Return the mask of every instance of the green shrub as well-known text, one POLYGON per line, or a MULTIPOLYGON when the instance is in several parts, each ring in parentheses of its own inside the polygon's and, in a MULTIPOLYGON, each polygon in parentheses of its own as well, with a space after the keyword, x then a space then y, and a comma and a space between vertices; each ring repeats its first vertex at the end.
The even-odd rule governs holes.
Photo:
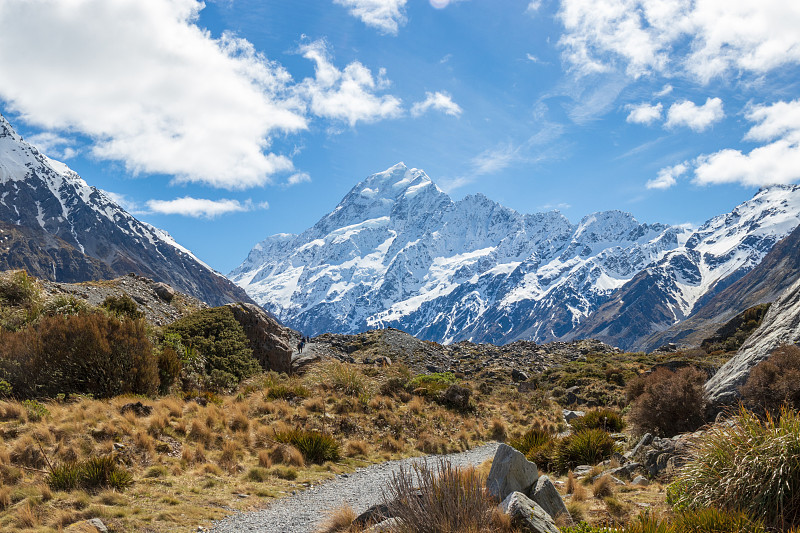
POLYGON ((629 416, 637 433, 642 434, 648 432, 658 435, 670 437, 680 433, 693 432, 704 424, 707 401, 704 388, 707 377, 705 373, 692 367, 686 367, 674 372, 664 368, 660 368, 645 377, 640 377, 629 383, 628 392, 633 401, 629 416))
POLYGON ((767 417, 763 420, 743 407, 731 425, 716 425, 692 443, 689 459, 677 474, 677 481, 681 484, 673 499, 676 505, 691 508, 713 507, 734 511, 740 510, 755 518, 763 520, 769 525, 784 528, 800 523, 800 414, 790 409, 783 409, 780 418, 767 417))
POLYGON ((553 436, 549 431, 534 426, 519 438, 509 440, 507 444, 513 447, 525 455, 528 460, 536 464, 538 468, 547 471, 552 471, 556 441, 553 436))
POLYGON ((180 376, 183 366, 180 357, 175 349, 170 346, 163 346, 158 355, 159 392, 162 395, 167 394, 180 376))
POLYGON ((64 491, 71 491, 78 487, 81 477, 81 468, 79 464, 75 462, 69 462, 53 466, 48 474, 47 483, 53 490, 64 491))
POLYGON ((119 296, 114 296, 110 295, 102 302, 101 306, 113 314, 119 317, 126 317, 132 319, 144 318, 144 313, 139 310, 136 302, 127 294, 123 294, 119 296))
POLYGON ((157 362, 147 335, 146 322, 139 320, 123 320, 101 313, 45 317, 17 332, 0 331, 0 367, 6 380, 11 384, 16 395, 23 397, 55 397, 60 394, 88 394, 102 398, 129 393, 152 395, 156 393, 158 386, 157 362))
POLYGON ((62 315, 74 315, 89 312, 92 307, 82 299, 78 299, 71 295, 59 295, 44 304, 43 311, 47 316, 62 315))
POLYGON ((435 373, 419 375, 414 377, 408 381, 407 389, 411 392, 416 392, 426 396, 434 397, 445 391, 450 385, 457 384, 458 380, 453 373, 449 372, 443 373, 435 373))
POLYGON ((750 409, 763 414, 767 412, 777 416, 785 403, 794 409, 800 409, 800 347, 793 345, 784 345, 779 347, 765 360, 756 365, 750 372, 748 379, 741 390, 743 403, 750 409))
POLYGON ((283 432, 275 433, 274 437, 276 441, 281 443, 290 444, 299 450, 303 456, 305 460, 314 463, 321 464, 327 461, 337 461, 340 457, 340 447, 338 442, 330 435, 321 433, 317 431, 311 431, 295 428, 295 429, 283 432))
POLYGON ((0 277, 0 302, 11 306, 32 308, 40 302, 42 290, 36 278, 28 275, 26 271, 22 270, 9 273, 0 277))
POLYGON ((306 387, 299 385, 276 384, 269 388, 266 396, 270 399, 276 399, 291 400, 297 398, 306 398, 310 395, 310 391, 306 387))
POLYGON ((554 460, 557 471, 564 472, 577 466, 586 464, 593 465, 611 457, 616 449, 616 444, 613 438, 605 431, 598 429, 585 429, 569 435, 560 440, 556 446, 554 460))
POLYGON ((602 408, 587 411, 585 416, 573 419, 570 423, 575 431, 579 431, 583 429, 600 429, 613 433, 622 431, 625 427, 625 423, 622 416, 618 411, 612 409, 602 408))
POLYGON ((216 381, 223 381, 226 374, 234 377, 236 383, 260 371, 261 367, 253 357, 249 342, 242 328, 228 307, 223 306, 198 311, 171 324, 165 328, 165 334, 177 334, 184 346, 196 350, 205 363, 204 373, 210 377, 215 370, 219 371, 216 375, 216 381))
POLYGON ((42 404, 35 400, 25 400, 21 403, 26 410, 27 416, 29 421, 33 422, 37 422, 46 417, 50 415, 49 410, 42 404))

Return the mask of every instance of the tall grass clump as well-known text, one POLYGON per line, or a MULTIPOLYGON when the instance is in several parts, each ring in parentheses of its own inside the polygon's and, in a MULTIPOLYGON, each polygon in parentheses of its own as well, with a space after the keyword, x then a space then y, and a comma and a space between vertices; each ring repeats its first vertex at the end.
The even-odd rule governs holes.
POLYGON ((574 431, 579 431, 583 429, 600 429, 613 433, 622 431, 625 427, 625 423, 621 414, 616 410, 604 408, 590 410, 582 417, 574 419, 570 423, 574 431))
POLYGON ((384 495, 384 499, 390 510, 390 515, 400 518, 395 530, 399 533, 478 532, 500 531, 494 512, 496 504, 487 497, 484 490, 484 479, 473 469, 461 470, 455 467, 448 461, 441 459, 433 466, 425 462, 415 463, 409 468, 402 467, 392 478, 384 495))
POLYGON ((327 461, 337 461, 340 457, 340 447, 338 442, 332 436, 316 431, 310 431, 297 428, 291 430, 275 433, 274 437, 276 441, 281 443, 290 444, 299 450, 305 460, 314 463, 321 464, 327 461))
POLYGON ((600 429, 585 429, 562 438, 556 447, 554 460, 556 469, 561 472, 565 472, 579 465, 587 464, 593 465, 611 457, 616 448, 616 444, 610 434, 600 429))
POLYGON ((359 397, 370 392, 371 384, 365 375, 353 365, 336 361, 333 361, 319 366, 315 374, 316 381, 324 385, 326 385, 346 395, 355 397, 359 397))
POLYGON ((800 523, 800 413, 784 408, 779 418, 768 415, 763 419, 742 407, 731 425, 717 425, 692 442, 688 461, 677 475, 676 484, 679 489, 671 495, 672 503, 679 508, 699 508, 714 507, 734 511, 742 511, 753 517, 763 520, 767 525, 785 528, 800 523))
POLYGON ((551 432, 535 425, 519 438, 509 440, 508 444, 525 455, 528 460, 536 464, 538 468, 549 472, 553 466, 553 461, 556 442, 551 432))

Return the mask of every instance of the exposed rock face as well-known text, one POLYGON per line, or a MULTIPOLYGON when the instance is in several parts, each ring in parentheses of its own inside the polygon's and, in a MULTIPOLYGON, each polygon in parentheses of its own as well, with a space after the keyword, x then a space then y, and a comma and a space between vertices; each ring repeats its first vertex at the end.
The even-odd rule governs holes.
POLYGON ((522 453, 512 447, 501 443, 494 457, 486 483, 489 493, 498 500, 503 501, 510 494, 515 492, 528 493, 538 480, 538 469, 536 465, 528 461, 522 453))
MULTIPOLYGON (((164 231, 136 219, 104 192, 87 184, 79 175, 62 163, 48 158, 18 135, 4 117, 0 116, 0 221, 46 233, 59 239, 38 240, 43 243, 41 253, 35 248, 21 246, 18 250, 29 258, 30 264, 24 266, 41 278, 57 281, 87 281, 92 279, 111 278, 133 272, 170 285, 185 293, 214 305, 220 305, 234 301, 251 301, 244 291, 206 265, 164 231), (54 246, 63 241, 70 246, 65 252, 54 251, 54 246), (84 265, 76 268, 67 268, 62 265, 68 260, 84 265), (85 259, 77 258, 78 253, 89 257, 85 259)), ((5 258, 9 267, 18 267, 0 254, 0 263, 5 258)))
POLYGON ((530 533, 559 533, 559 529, 555 524, 552 517, 534 501, 529 498, 520 492, 513 492, 504 499, 500 505, 501 510, 510 516, 512 521, 512 525, 530 533))
POLYGON ((734 357, 727 362, 705 385, 710 401, 716 404, 733 404, 739 396, 739 389, 746 381, 752 368, 768 357, 773 350, 782 344, 791 344, 800 341, 800 278, 771 305, 760 327, 745 342, 734 357))
POLYGON ((279 372, 291 373, 291 362, 293 337, 298 335, 288 328, 283 326, 261 308, 253 304, 245 303, 227 304, 237 321, 241 324, 253 350, 253 355, 265 370, 272 370, 279 372))

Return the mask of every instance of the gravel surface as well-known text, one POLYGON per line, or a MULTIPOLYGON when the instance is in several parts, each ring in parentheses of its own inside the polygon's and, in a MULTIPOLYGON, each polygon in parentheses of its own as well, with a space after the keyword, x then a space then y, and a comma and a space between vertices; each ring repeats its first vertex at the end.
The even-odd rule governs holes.
MULTIPOLYGON (((339 475, 334 479, 282 499, 278 499, 262 510, 235 514, 215 523, 210 530, 214 533, 230 533, 247 532, 270 533, 312 533, 326 517, 328 512, 348 503, 358 515, 373 505, 382 502, 382 492, 393 473, 398 471, 401 466, 407 466, 424 458, 414 458, 381 463, 360 469, 350 474, 339 475)), ((436 460, 440 457, 446 458, 455 466, 477 465, 494 456, 499 443, 491 443, 462 453, 439 456, 428 456, 428 460, 436 460)))

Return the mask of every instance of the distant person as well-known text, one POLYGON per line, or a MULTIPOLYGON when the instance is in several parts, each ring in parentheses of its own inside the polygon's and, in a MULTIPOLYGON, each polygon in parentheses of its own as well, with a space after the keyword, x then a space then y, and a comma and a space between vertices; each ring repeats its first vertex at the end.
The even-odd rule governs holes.
POLYGON ((300 342, 298 342, 297 346, 298 352, 302 354, 302 351, 304 344, 301 338, 300 342))

